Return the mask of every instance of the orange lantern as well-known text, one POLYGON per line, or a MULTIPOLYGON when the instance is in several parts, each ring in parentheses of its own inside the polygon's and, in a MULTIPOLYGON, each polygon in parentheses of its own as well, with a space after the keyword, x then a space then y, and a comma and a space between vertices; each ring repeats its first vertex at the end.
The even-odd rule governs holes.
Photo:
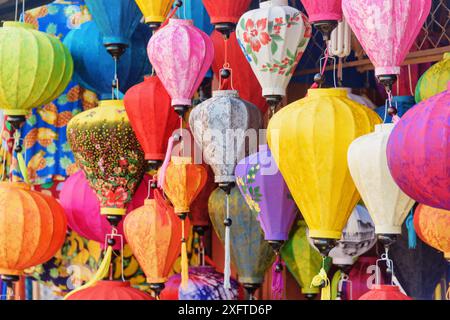
POLYGON ((414 215, 414 226, 417 233, 421 240, 428 244, 430 246, 444 253, 444 258, 450 261, 450 211, 442 209, 439 209, 420 204, 417 208, 414 215))

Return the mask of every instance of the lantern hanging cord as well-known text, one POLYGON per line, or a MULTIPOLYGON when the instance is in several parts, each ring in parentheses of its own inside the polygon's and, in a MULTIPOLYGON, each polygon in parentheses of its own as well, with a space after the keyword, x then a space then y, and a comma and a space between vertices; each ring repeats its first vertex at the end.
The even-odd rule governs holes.
POLYGON ((326 257, 322 255, 322 266, 319 272, 316 276, 313 277, 310 287, 320 287, 321 289, 321 300, 331 300, 331 288, 330 284, 331 284, 326 272, 325 267, 325 263, 326 257))
POLYGON ((21 134, 20 129, 17 129, 14 133, 14 149, 18 148, 18 151, 16 151, 17 161, 19 167, 19 171, 21 172, 23 179, 26 184, 30 185, 30 180, 29 180, 27 168, 25 159, 23 155, 23 148, 20 144, 20 140, 21 140, 20 136, 21 134))
POLYGON ((188 271, 188 265, 187 246, 187 242, 185 232, 185 223, 186 215, 185 215, 181 217, 182 230, 181 247, 181 288, 186 289, 188 285, 189 276, 188 271))
POLYGON ((230 231, 231 223, 229 203, 229 195, 227 192, 226 197, 226 208, 225 231, 225 247, 224 270, 224 288, 227 289, 231 289, 231 285, 230 281, 231 275, 231 239, 230 231))
MULTIPOLYGON (((320 61, 325 60, 320 72, 320 74, 323 78, 324 72, 325 74, 326 67, 328 63, 328 60, 330 56, 329 53, 328 48, 326 48, 324 52, 324 57, 320 59, 322 60, 320 61)), ((311 87, 313 89, 315 89, 319 87, 319 84, 315 82, 311 87)))
POLYGON ((344 282, 348 284, 349 288, 349 293, 350 291, 349 297, 350 298, 346 300, 353 300, 352 297, 352 281, 349 280, 349 276, 343 272, 341 272, 340 278, 338 286, 338 291, 342 293, 343 291, 343 286, 344 282))
POLYGON ((163 28, 164 27, 168 24, 169 20, 173 18, 178 10, 180 6, 176 5, 169 13, 165 20, 158 29, 158 30, 163 28))
POLYGON ((114 75, 112 87, 112 96, 113 100, 118 99, 119 99, 119 88, 118 69, 118 59, 114 57, 113 59, 114 61, 114 75))
POLYGON ((219 86, 220 90, 224 90, 225 84, 229 77, 230 86, 231 90, 236 90, 234 89, 233 80, 233 71, 228 60, 228 50, 229 52, 228 45, 228 40, 230 39, 225 36, 223 37, 224 43, 224 63, 222 69, 219 70, 219 86), (225 70, 229 72, 228 78, 223 79, 222 75, 222 71, 226 71, 225 70))

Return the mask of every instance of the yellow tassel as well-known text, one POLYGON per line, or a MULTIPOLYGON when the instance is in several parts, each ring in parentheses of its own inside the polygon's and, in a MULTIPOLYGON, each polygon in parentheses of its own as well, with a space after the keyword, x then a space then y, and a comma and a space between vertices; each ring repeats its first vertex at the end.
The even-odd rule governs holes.
POLYGON ((20 152, 18 153, 17 154, 17 158, 20 171, 22 174, 23 178, 25 182, 25 183, 30 184, 30 182, 28 176, 27 168, 25 162, 25 161, 21 152, 20 152))
POLYGON ((446 292, 446 299, 449 300, 450 300, 450 284, 449 282, 449 286, 446 292))
POLYGON ((113 249, 112 246, 108 246, 107 251, 106 249, 105 255, 95 275, 86 283, 82 286, 68 293, 64 298, 64 300, 65 300, 75 293, 82 290, 92 286, 96 284, 96 283, 104 278, 108 275, 111 262, 113 249))
POLYGON ((324 268, 321 268, 319 274, 314 277, 311 283, 311 287, 321 287, 322 285, 321 294, 321 300, 331 300, 331 290, 330 281, 327 276, 327 274, 324 268))
POLYGON ((181 284, 182 288, 187 288, 189 276, 188 273, 188 265, 187 246, 185 236, 185 222, 186 221, 182 220, 182 234, 181 255, 181 284))

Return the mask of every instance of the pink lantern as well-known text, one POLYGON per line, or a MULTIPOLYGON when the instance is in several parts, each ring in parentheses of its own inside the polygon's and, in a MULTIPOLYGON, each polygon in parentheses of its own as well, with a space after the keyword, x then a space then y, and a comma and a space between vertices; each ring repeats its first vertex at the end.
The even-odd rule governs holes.
POLYGON ((341 21, 343 16, 342 9, 342 0, 301 0, 307 12, 309 20, 319 31, 323 34, 324 40, 329 40, 331 33, 337 26, 339 21, 341 21))
MULTIPOLYGON (((64 183, 60 195, 60 200, 61 204, 65 210, 69 227, 83 237, 92 240, 99 242, 103 248, 104 245, 105 235, 111 233, 111 226, 105 216, 100 214, 100 203, 94 192, 90 187, 83 171, 80 170, 69 177, 64 183)), ((127 213, 143 205, 144 201, 147 196, 148 190, 149 176, 145 175, 131 202, 128 204, 127 213)), ((118 226, 118 232, 123 235, 122 221, 118 226)), ((115 249, 118 249, 119 245, 118 243, 115 249)))
POLYGON ((148 55, 151 63, 167 91, 172 99, 172 105, 178 114, 183 115, 190 106, 192 102, 192 98, 199 87, 212 63, 214 55, 214 48, 213 43, 207 34, 194 26, 192 20, 170 19, 168 25, 159 30, 150 40, 148 46, 148 55))
POLYGON ((408 196, 421 203, 429 206, 446 210, 450 210, 450 93, 450 81, 448 90, 421 102, 407 112, 396 125, 390 136, 387 147, 387 155, 388 165, 392 176, 396 183, 408 196))
POLYGON ((375 74, 385 86, 392 86, 400 72, 400 67, 418 35, 430 12, 432 0, 342 0, 342 7, 345 18, 359 41, 375 67, 375 74))

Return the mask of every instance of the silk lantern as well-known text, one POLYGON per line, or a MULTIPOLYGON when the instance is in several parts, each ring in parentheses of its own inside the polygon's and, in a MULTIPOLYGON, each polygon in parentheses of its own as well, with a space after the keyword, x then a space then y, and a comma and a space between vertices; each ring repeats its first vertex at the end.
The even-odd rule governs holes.
POLYGON ((311 27, 305 15, 295 8, 288 6, 288 0, 273 0, 260 3, 260 8, 245 13, 239 20, 236 33, 240 46, 260 83, 263 90, 263 95, 271 107, 275 108, 286 94, 286 89, 305 50, 311 37, 311 27))
MULTIPOLYGON (((111 97, 112 88, 111 87, 114 76, 114 72, 115 68, 114 61, 107 53, 102 45, 101 34, 94 21, 90 21, 82 24, 80 27, 69 32, 65 38, 64 43, 68 48, 74 60, 74 81, 79 83, 83 87, 95 92, 102 97, 111 97)), ((134 85, 141 81, 144 75, 151 73, 150 65, 146 56, 145 48, 150 37, 150 32, 145 25, 140 24, 132 36, 129 47, 123 55, 117 65, 117 74, 119 81, 119 89, 124 92, 134 85)))
POLYGON ((0 76, 0 106, 9 121, 17 128, 25 121, 25 117, 31 109, 48 103, 55 99, 64 91, 71 79, 73 70, 73 60, 68 50, 57 37, 38 31, 36 27, 30 24, 19 22, 4 22, 0 30, 0 49, 2 53, 0 57, 0 62, 2 69, 0 76))
POLYGON ((215 31, 210 36, 213 42, 215 50, 215 54, 212 66, 212 69, 216 77, 220 77, 220 71, 227 62, 232 70, 232 80, 226 80, 222 79, 223 83, 222 89, 228 90, 233 88, 238 91, 240 97, 244 100, 250 102, 258 107, 262 114, 266 113, 268 106, 262 94, 262 88, 257 79, 246 57, 242 51, 236 38, 236 33, 232 32, 226 43, 219 32, 215 31))
POLYGON ((167 147, 167 142, 179 125, 179 118, 171 107, 171 99, 160 80, 157 76, 145 76, 144 81, 134 86, 127 91, 124 98, 124 105, 132 127, 145 153, 145 158, 149 164, 149 166, 154 168, 161 164, 164 159, 167 147))
POLYGON ((347 21, 368 56, 375 67, 375 74, 383 85, 391 88, 400 73, 400 67, 410 50, 430 12, 432 0, 407 0, 403 1, 387 0, 342 0, 342 10, 347 21))
POLYGON ((395 125, 392 124, 377 125, 374 133, 356 139, 350 146, 348 152, 348 161, 350 172, 361 196, 375 224, 375 232, 383 242, 386 245, 395 240, 396 236, 401 234, 401 227, 409 212, 414 205, 415 201, 406 195, 397 185, 392 177, 388 167, 386 152, 386 147, 390 136, 395 125))
POLYGON ((390 136, 387 148, 387 156, 389 168, 393 178, 402 191, 418 202, 433 207, 450 210, 450 130, 449 126, 450 112, 449 106, 450 100, 450 90, 446 91, 418 104, 407 112, 396 126, 390 136))
POLYGON ((203 164, 204 168, 205 168, 207 173, 207 177, 205 185, 191 204, 190 207, 189 217, 190 217, 192 225, 196 227, 196 231, 200 231, 202 234, 209 225, 208 200, 211 194, 216 188, 214 181, 214 174, 210 166, 203 164))
MULTIPOLYGON (((231 257, 237 269, 239 281, 252 297, 255 291, 260 287, 263 282, 265 273, 273 262, 274 256, 272 249, 266 242, 255 214, 251 211, 237 188, 233 188, 230 192, 229 199, 229 215, 233 222, 233 226, 230 239, 231 245, 231 257)), ((225 238, 225 231, 223 226, 223 222, 226 217, 226 193, 218 187, 211 195, 208 203, 210 218, 216 234, 223 243, 225 238)))
POLYGON ((322 34, 325 41, 329 40, 331 32, 338 26, 338 22, 342 20, 343 15, 342 10, 342 0, 324 0, 320 1, 312 0, 301 0, 307 12, 309 20, 322 34))
MULTIPOLYGON (((289 271, 294 277, 301 288, 301 293, 305 295, 308 299, 314 299, 320 290, 318 287, 311 286, 312 280, 319 271, 322 266, 323 260, 320 254, 310 244, 307 237, 307 227, 305 221, 299 219, 294 225, 289 239, 281 249, 281 255, 289 271)), ((325 263, 325 270, 328 271, 331 266, 331 259, 326 258, 325 263)))
POLYGON ((63 207, 52 197, 39 192, 31 191, 29 186, 24 183, 18 183, 0 182, 0 236, 1 240, 0 253, 0 272, 4 281, 16 281, 25 269, 44 263, 52 257, 60 248, 63 244, 66 236, 67 224, 63 207))
POLYGON ((447 83, 450 82, 450 52, 444 53, 443 59, 438 62, 428 69, 420 78, 416 86, 415 97, 416 104, 444 91, 447 89, 447 83))
POLYGON ((231 90, 219 90, 213 92, 213 97, 205 101, 194 108, 190 114, 189 122, 195 141, 202 149, 205 162, 210 165, 215 175, 215 182, 222 186, 228 186, 234 183, 235 179, 234 173, 235 167, 238 161, 245 157, 248 153, 245 142, 245 135, 249 135, 252 140, 249 145, 257 143, 257 130, 261 127, 262 117, 260 112, 256 106, 239 98, 237 91, 231 90), (230 143, 233 135, 238 137, 236 143, 230 143))
POLYGON ((432 247, 444 253, 444 257, 448 260, 450 260, 450 234, 449 230, 450 220, 450 211, 434 208, 420 204, 416 209, 414 216, 414 227, 420 239, 432 247))
MULTIPOLYGON (((395 96, 393 97, 392 98, 392 104, 397 110, 397 116, 401 117, 410 109, 415 105, 415 101, 414 97, 410 96, 395 96)), ((385 123, 391 123, 392 121, 392 117, 387 111, 386 105, 382 105, 384 106, 381 106, 375 110, 379 116, 383 119, 385 123)))
POLYGON ((170 19, 168 24, 154 35, 149 42, 148 47, 148 56, 152 65, 172 99, 172 106, 174 106, 176 112, 182 116, 191 105, 193 96, 203 80, 212 62, 214 55, 214 48, 212 43, 207 34, 195 27, 192 20, 170 19))
POLYGON ((366 293, 361 296, 358 300, 412 300, 412 298, 407 296, 404 294, 400 292, 399 287, 391 285, 374 285, 372 289, 366 293))
POLYGON ((107 50, 115 59, 119 58, 130 44, 130 40, 138 25, 142 17, 142 15, 138 7, 134 1, 112 0, 85 0, 86 5, 100 31, 102 34, 102 41, 107 50))
POLYGON ((154 300, 151 296, 144 292, 134 288, 132 288, 130 282, 126 281, 116 281, 105 280, 97 282, 94 286, 79 291, 70 296, 67 300, 135 300, 154 300))
POLYGON ((310 89, 306 98, 297 101, 279 111, 274 115, 269 123, 267 137, 272 154, 310 230, 310 235, 321 252, 326 253, 333 247, 334 239, 340 239, 342 231, 353 209, 356 205, 360 197, 352 180, 347 165, 347 150, 350 144, 355 138, 373 131, 374 125, 380 123, 381 119, 371 110, 349 99, 345 90, 339 89, 310 89))
POLYGON ((243 0, 239 1, 229 0, 202 0, 205 7, 208 13, 211 18, 211 23, 214 25, 216 30, 217 30, 225 35, 229 35, 234 29, 239 19, 247 10, 251 4, 251 0, 243 0))
POLYGON ((77 162, 85 173, 90 185, 94 189, 101 204, 101 214, 107 216, 110 223, 117 223, 126 212, 126 206, 131 200, 144 174, 144 154, 129 122, 122 100, 105 100, 99 102, 99 107, 85 111, 72 118, 67 127, 67 137, 77 162))

